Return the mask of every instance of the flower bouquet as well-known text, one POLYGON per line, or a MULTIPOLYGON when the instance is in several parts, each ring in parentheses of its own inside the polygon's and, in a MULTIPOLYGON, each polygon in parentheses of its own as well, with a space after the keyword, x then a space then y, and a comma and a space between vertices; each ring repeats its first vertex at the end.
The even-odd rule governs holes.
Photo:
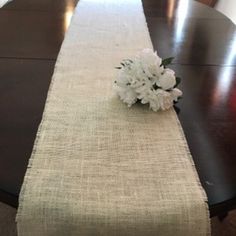
POLYGON ((114 87, 121 100, 125 103, 130 107, 139 100, 143 104, 149 104, 150 108, 154 111, 162 110, 166 110, 172 107, 174 103, 178 101, 178 98, 182 96, 182 91, 177 88, 177 87, 180 82, 180 78, 175 76, 175 72, 166 66, 172 62, 173 58, 169 58, 162 60, 157 54, 157 53, 150 49, 144 49, 133 59, 126 59, 121 62, 121 66, 116 68, 120 70, 117 78, 114 82, 114 87))

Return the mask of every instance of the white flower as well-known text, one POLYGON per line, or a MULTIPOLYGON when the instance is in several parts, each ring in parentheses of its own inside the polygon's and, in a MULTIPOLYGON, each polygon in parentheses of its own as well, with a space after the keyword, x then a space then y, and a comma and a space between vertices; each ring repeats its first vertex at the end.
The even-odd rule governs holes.
POLYGON ((150 68, 154 67, 152 66, 160 67, 161 63, 162 63, 162 59, 158 56, 156 52, 153 52, 153 50, 148 48, 141 51, 141 52, 138 56, 138 57, 142 63, 144 65, 150 68))
POLYGON ((169 92, 168 92, 161 90, 160 94, 159 92, 159 96, 158 98, 160 101, 160 105, 162 110, 167 110, 173 106, 173 100, 169 92))
POLYGON ((141 53, 136 56, 133 60, 125 60, 121 63, 123 67, 120 69, 118 77, 115 83, 114 87, 121 100, 125 103, 130 107, 139 100, 140 100, 143 105, 149 103, 150 108, 154 111, 162 110, 166 110, 173 106, 173 102, 177 101, 178 97, 182 96, 182 92, 178 89, 173 87, 177 84, 176 83, 175 72, 170 69, 165 69, 161 66, 162 60, 157 54, 150 49, 144 49, 141 53))
POLYGON ((183 95, 182 91, 176 88, 174 88, 174 89, 170 91, 170 94, 173 100, 177 102, 179 97, 181 97, 183 95))
POLYGON ((156 80, 161 73, 163 73, 165 67, 161 66, 162 60, 157 54, 157 53, 150 49, 145 49, 138 55, 137 59, 140 61, 140 65, 142 68, 147 77, 149 77, 153 84, 157 81, 156 80))
POLYGON ((169 92, 167 92, 161 89, 156 89, 158 90, 150 90, 147 96, 142 101, 142 103, 149 103, 150 107, 153 111, 163 110, 167 110, 168 109, 172 106, 173 106, 173 100, 169 92))
POLYGON ((137 94, 134 89, 131 89, 133 88, 126 86, 128 87, 123 87, 115 86, 114 88, 116 91, 121 100, 129 106, 127 107, 130 107, 135 103, 137 102, 137 94))
POLYGON ((159 78, 159 80, 155 83, 164 90, 172 89, 175 85, 176 83, 175 72, 173 70, 169 69, 165 69, 163 73, 159 78))

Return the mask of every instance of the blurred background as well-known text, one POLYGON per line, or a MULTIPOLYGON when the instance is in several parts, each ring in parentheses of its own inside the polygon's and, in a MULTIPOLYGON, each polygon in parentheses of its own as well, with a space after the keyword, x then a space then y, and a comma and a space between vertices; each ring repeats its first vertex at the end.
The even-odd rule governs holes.
POLYGON ((235 25, 236 23, 236 1, 234 0, 197 0, 197 1, 207 5, 217 10, 227 16, 235 25))

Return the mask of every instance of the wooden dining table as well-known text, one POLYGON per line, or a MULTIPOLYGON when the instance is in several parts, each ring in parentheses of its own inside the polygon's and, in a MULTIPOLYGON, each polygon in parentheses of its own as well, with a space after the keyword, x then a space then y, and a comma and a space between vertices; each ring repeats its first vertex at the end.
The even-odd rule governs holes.
MULTIPOLYGON (((172 67, 182 79, 180 87, 184 91, 184 96, 175 107, 186 137, 201 183, 207 194, 209 207, 211 216, 222 216, 236 207, 236 27, 226 16, 196 1, 190 0, 143 0, 144 11, 154 48, 161 57, 175 56, 172 67)), ((49 86, 58 54, 67 29, 68 29, 73 12, 78 0, 14 0, 0 9, 0 200, 17 208, 19 194, 36 135, 42 116, 49 86)))

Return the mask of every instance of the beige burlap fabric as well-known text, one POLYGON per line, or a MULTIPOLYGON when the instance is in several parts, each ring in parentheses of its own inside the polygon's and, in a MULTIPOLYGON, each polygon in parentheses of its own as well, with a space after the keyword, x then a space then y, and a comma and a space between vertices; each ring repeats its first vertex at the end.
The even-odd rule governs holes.
POLYGON ((112 88, 113 81, 117 73, 116 67, 122 59, 133 57, 138 51, 152 46, 140 0, 81 0, 77 7, 57 61, 44 113, 21 192, 17 220, 18 236, 142 236, 171 235, 188 236, 204 236, 209 234, 209 218, 205 195, 200 184, 179 122, 173 110, 154 113, 144 106, 138 105, 128 108, 117 98, 112 88))

